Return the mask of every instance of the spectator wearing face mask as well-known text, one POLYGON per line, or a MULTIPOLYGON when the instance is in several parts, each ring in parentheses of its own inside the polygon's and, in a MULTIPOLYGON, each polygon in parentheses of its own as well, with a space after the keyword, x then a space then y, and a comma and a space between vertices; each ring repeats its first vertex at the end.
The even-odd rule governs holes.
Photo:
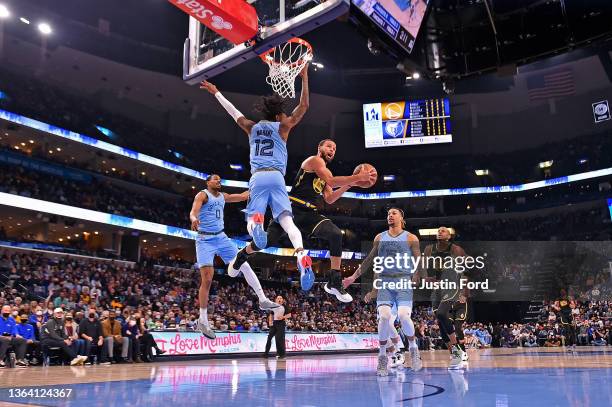
MULTIPOLYGON (((102 333, 102 326, 96 316, 96 309, 90 309, 87 314, 87 318, 83 319, 79 325, 79 330, 80 338, 85 341, 85 355, 88 356, 93 353, 97 358, 99 364, 101 360, 101 353, 104 339, 102 333)), ((88 361, 93 364, 93 358, 88 361)))
POLYGON ((64 311, 60 308, 56 308, 54 311, 53 318, 43 325, 41 332, 41 348, 45 353, 45 350, 53 347, 60 347, 65 355, 70 359, 70 366, 81 365, 88 359, 84 356, 78 356, 72 348, 72 341, 67 336, 64 324, 64 311))
POLYGON ((20 322, 17 326, 18 335, 22 337, 26 341, 27 347, 26 354, 32 355, 32 363, 37 365, 37 361, 39 354, 40 346, 40 342, 36 340, 35 335, 35 330, 33 325, 29 321, 28 315, 24 313, 20 317, 20 322))
POLYGON ((88 356, 85 352, 85 340, 80 338, 78 328, 80 327, 73 321, 73 315, 69 313, 65 316, 65 320, 64 324, 67 336, 72 342, 71 346, 77 355, 83 355, 88 356))
POLYGON ((17 324, 15 320, 11 315, 11 306, 5 305, 1 307, 0 324, 0 368, 4 368, 6 364, 4 360, 8 349, 11 345, 15 349, 17 361, 16 362, 16 366, 25 368, 29 364, 25 361, 26 345, 27 347, 26 340, 19 335, 17 328, 17 324))
POLYGON ((158 346, 152 335, 150 334, 149 330, 145 324, 144 318, 140 318, 136 317, 137 325, 142 335, 141 340, 143 352, 140 359, 144 362, 149 363, 153 361, 153 349, 157 350, 156 351, 156 355, 161 355, 165 353, 165 351, 161 350, 158 346))
POLYGON ((129 338, 122 336, 121 325, 116 319, 116 312, 113 310, 108 313, 108 318, 101 323, 104 340, 106 354, 110 360, 103 360, 105 364, 109 363, 114 363, 114 351, 116 347, 121 349, 121 357, 123 362, 129 362, 128 356, 129 352, 129 338))
POLYGON ((122 331, 123 337, 129 338, 129 344, 130 350, 128 358, 136 363, 142 363, 140 356, 140 343, 141 335, 135 318, 131 317, 127 321, 127 323, 123 326, 122 331))

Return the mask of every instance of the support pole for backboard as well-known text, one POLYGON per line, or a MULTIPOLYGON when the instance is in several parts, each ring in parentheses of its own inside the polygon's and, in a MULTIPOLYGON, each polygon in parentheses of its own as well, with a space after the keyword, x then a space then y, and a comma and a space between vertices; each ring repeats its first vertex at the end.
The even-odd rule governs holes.
POLYGON ((279 0, 279 11, 280 23, 285 22, 285 0, 279 0))

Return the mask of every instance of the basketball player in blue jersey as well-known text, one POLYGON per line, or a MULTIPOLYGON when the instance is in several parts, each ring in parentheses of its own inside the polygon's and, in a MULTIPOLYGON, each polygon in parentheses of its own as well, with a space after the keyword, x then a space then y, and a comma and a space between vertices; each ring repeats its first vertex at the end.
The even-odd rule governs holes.
POLYGON ((302 86, 299 104, 289 116, 284 111, 285 101, 278 95, 262 97, 255 107, 264 119, 256 123, 248 119, 240 112, 219 92, 216 86, 206 81, 201 83, 201 88, 214 95, 222 106, 249 137, 250 152, 251 178, 249 182, 249 200, 247 206, 247 229, 254 241, 240 253, 244 257, 267 247, 267 235, 263 227, 264 215, 269 205, 273 218, 287 234, 297 254, 297 264, 301 274, 302 285, 309 288, 314 280, 312 269, 312 260, 304 252, 301 232, 294 223, 290 202, 284 180, 287 162, 287 149, 286 145, 290 132, 303 118, 309 106, 308 73, 307 65, 301 72, 302 86))
MULTIPOLYGON (((213 265, 215 255, 219 256, 227 265, 236 255, 239 249, 228 237, 224 232, 224 206, 226 202, 230 203, 248 200, 248 191, 238 194, 228 194, 221 191, 221 180, 220 176, 213 174, 207 177, 207 187, 195 196, 190 214, 190 218, 192 230, 197 231, 196 249, 197 263, 201 276, 198 299, 200 306, 200 314, 196 329, 211 340, 217 337, 209 324, 207 310, 209 292, 214 272, 213 265)), ((266 298, 258 278, 248 263, 244 263, 239 270, 234 270, 231 266, 228 270, 230 277, 237 277, 241 271, 249 285, 257 294, 259 301, 259 305, 262 310, 270 310, 279 306, 266 298)))
POLYGON ((405 223, 403 210, 391 207, 388 211, 387 222, 390 229, 377 235, 374 240, 374 246, 365 260, 352 276, 346 278, 343 282, 346 287, 351 284, 365 272, 374 271, 374 288, 377 293, 378 327, 380 347, 379 351, 377 372, 378 376, 388 376, 388 368, 387 343, 392 333, 392 307, 397 305, 397 316, 401 322, 401 327, 408 340, 412 371, 418 371, 422 368, 422 364, 415 336, 415 328, 411 316, 413 301, 413 291, 410 282, 416 283, 419 279, 418 266, 421 254, 418 237, 404 230, 405 223), (404 261, 404 254, 408 255, 408 261, 404 261), (402 284, 401 288, 394 288, 398 283, 402 284))

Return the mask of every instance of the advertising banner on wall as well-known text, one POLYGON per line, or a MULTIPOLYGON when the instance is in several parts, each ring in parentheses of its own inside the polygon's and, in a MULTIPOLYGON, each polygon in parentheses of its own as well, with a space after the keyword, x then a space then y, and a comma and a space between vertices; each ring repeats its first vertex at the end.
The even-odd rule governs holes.
MULTIPOLYGON (((268 333, 230 332, 217 333, 216 339, 211 340, 196 332, 162 331, 164 332, 151 332, 158 346, 169 355, 203 355, 226 354, 255 353, 264 353, 268 333)), ((287 352, 351 351, 356 350, 373 350, 378 348, 378 339, 376 334, 350 333, 317 333, 287 332, 285 339, 287 352)), ((271 350, 275 352, 275 345, 273 340, 271 350)))

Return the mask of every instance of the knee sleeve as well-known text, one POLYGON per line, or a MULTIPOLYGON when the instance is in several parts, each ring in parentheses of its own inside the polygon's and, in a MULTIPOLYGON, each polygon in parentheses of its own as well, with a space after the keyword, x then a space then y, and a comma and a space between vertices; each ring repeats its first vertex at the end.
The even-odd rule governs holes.
POLYGON ((378 322, 379 340, 384 341, 389 340, 391 331, 390 325, 391 315, 391 310, 389 306, 383 305, 378 308, 378 316, 379 320, 378 322))
POLYGON ((415 331, 414 324, 411 318, 411 307, 405 306, 398 306, 398 316, 401 322, 402 329, 406 336, 411 337, 415 336, 415 331))
POLYGON ((343 238, 341 229, 337 227, 334 223, 329 220, 325 220, 319 225, 314 232, 314 235, 319 238, 326 240, 329 244, 330 256, 338 257, 342 257, 342 240, 343 238))

